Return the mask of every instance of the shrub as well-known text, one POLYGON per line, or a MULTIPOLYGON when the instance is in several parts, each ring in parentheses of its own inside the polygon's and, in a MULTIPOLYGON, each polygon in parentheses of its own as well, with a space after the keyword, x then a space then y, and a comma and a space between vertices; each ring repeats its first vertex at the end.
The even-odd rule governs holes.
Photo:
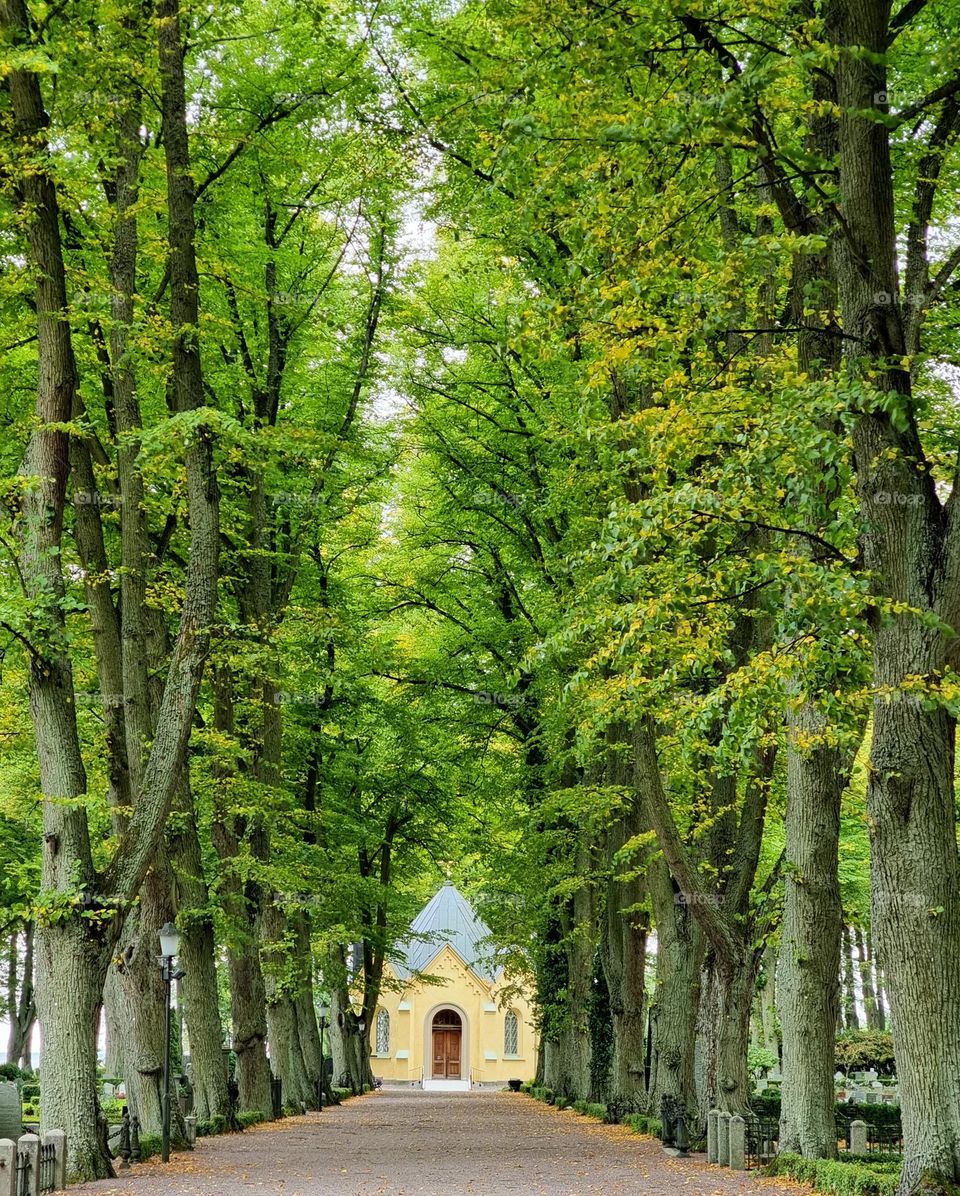
POLYGON ((629 1113, 624 1119, 624 1124, 628 1125, 634 1133, 660 1137, 662 1133, 662 1124, 660 1120, 654 1117, 638 1113, 629 1113))
POLYGON ((140 1151, 141 1161, 145 1161, 150 1158, 160 1154, 162 1147, 162 1139, 160 1135, 152 1134, 144 1134, 140 1136, 140 1151))
POLYGON ((635 1096, 620 1093, 612 1095, 606 1100, 607 1114, 607 1121, 612 1124, 623 1123, 627 1115, 643 1111, 642 1110, 635 1096))
POLYGON ((19 1068, 13 1063, 0 1064, 0 1081, 16 1081, 21 1079, 21 1073, 19 1068))
POLYGON ((829 1193, 833 1196, 895 1196, 899 1183, 900 1163, 869 1163, 861 1159, 856 1162, 839 1162, 835 1160, 822 1160, 805 1159, 797 1155, 780 1154, 766 1171, 772 1175, 784 1175, 799 1181, 809 1183, 819 1192, 829 1193))
MULTIPOLYGON (((251 1110, 237 1113, 236 1117, 241 1129, 246 1129, 253 1125, 261 1123, 266 1120, 262 1111, 258 1110, 251 1110)), ((216 1120, 223 1122, 223 1118, 217 1118, 216 1120)), ((212 1132, 223 1132, 222 1129, 212 1132)))
MULTIPOLYGON (((227 1128, 227 1122, 225 1117, 220 1114, 208 1120, 197 1120, 196 1131, 198 1137, 214 1136, 226 1132, 227 1128)), ((243 1116, 250 1116, 242 1113, 238 1115, 238 1120, 242 1120, 243 1116)), ((263 1116, 258 1114, 258 1118, 263 1116)))
POLYGON ((353 1096, 352 1090, 348 1088, 336 1087, 333 1090, 333 1095, 338 1102, 346 1100, 353 1096))
POLYGON ((588 1103, 585 1111, 586 1115, 600 1120, 605 1121, 607 1117, 607 1106, 601 1103, 592 1102, 588 1103))
POLYGON ((555 1100, 555 1106, 559 1109, 565 1109, 571 1106, 571 1101, 565 1096, 557 1096, 555 1100))
MULTIPOLYGON (((851 1121, 857 1119, 878 1127, 899 1127, 901 1123, 900 1109, 898 1105, 870 1103, 837 1102, 835 1110, 837 1122, 844 1127, 851 1121)), ((781 1113, 781 1098, 778 1092, 765 1091, 751 1098, 751 1106, 754 1112, 763 1119, 778 1121, 781 1113)))
POLYGON ((122 1113, 127 1101, 114 1098, 114 1099, 101 1099, 101 1107, 108 1123, 111 1124, 119 1124, 122 1120, 122 1113))
POLYGON ((892 1074, 895 1064, 891 1031, 861 1029, 848 1031, 836 1037, 835 1056, 837 1067, 845 1071, 874 1069, 881 1074, 892 1074))

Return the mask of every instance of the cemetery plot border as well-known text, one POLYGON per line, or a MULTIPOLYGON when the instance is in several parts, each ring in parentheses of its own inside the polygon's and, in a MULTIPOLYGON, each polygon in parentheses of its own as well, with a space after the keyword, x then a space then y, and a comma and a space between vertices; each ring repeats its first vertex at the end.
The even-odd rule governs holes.
POLYGON ((751 1118, 746 1120, 745 1149, 745 1165, 748 1170, 763 1167, 773 1161, 779 1150, 779 1122, 771 1119, 751 1118))

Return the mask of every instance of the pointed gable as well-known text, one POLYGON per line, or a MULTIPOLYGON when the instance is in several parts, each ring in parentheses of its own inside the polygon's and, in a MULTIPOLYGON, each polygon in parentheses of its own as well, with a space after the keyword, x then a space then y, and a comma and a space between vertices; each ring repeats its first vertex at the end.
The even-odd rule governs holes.
POLYGON ((413 972, 426 972, 445 946, 449 946, 478 977, 488 984, 494 982, 502 969, 495 961, 489 941, 490 929, 478 918, 470 903, 449 880, 435 895, 411 924, 411 932, 418 937, 406 945, 397 945, 391 963, 399 979, 407 979, 413 972))

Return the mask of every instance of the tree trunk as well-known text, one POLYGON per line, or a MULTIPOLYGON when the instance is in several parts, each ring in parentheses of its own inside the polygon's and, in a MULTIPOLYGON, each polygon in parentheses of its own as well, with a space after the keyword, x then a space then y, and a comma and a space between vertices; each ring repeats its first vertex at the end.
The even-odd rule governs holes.
POLYGON ((587 1013, 591 998, 596 950, 596 900, 590 876, 592 852, 582 833, 577 844, 576 875, 584 879, 577 889, 563 915, 563 945, 567 963, 567 1014, 563 1022, 557 1046, 557 1091, 573 1099, 589 1099, 591 1090, 591 1051, 587 1013))
POLYGON ((703 935, 687 904, 675 899, 680 895, 661 856, 651 862, 648 874, 657 929, 657 960, 656 983, 651 1005, 652 1031, 651 1075, 648 1102, 649 1114, 658 1117, 664 1096, 681 1101, 693 1126, 698 1106, 694 1070, 697 1016, 700 1002, 700 976, 704 953, 703 935))
POLYGON ((262 916, 264 975, 270 1063, 275 1077, 281 1078, 285 1104, 296 1108, 313 1105, 315 1098, 310 1082, 300 1042, 296 1004, 300 989, 297 961, 289 957, 283 944, 287 924, 277 900, 265 902, 262 916))
POLYGON ((297 1026, 301 1050, 309 1081, 312 1087, 322 1078, 326 1081, 320 1032, 317 1019, 314 990, 314 971, 310 932, 310 921, 307 912, 301 910, 292 918, 296 939, 295 953, 302 973, 299 993, 295 1001, 297 1026))
POLYGON ((956 978, 960 973, 960 863, 957 848, 954 779, 956 720, 940 701, 924 702, 904 691, 918 677, 936 685, 948 663, 948 639, 941 627, 960 624, 960 534, 956 489, 944 508, 920 442, 910 377, 904 366, 906 344, 899 288, 889 127, 874 112, 887 90, 886 55, 891 40, 889 3, 872 0, 851 0, 829 11, 827 37, 838 45, 837 76, 841 114, 839 192, 844 223, 840 277, 844 341, 851 374, 868 380, 880 394, 859 404, 853 436, 865 563, 879 597, 894 606, 875 622, 873 646, 875 697, 867 801, 872 837, 872 922, 888 982, 904 1132, 904 1164, 899 1191, 904 1196, 926 1179, 930 1188, 960 1181, 960 1003, 956 999, 956 978))
POLYGON ((216 667, 213 680, 215 729, 230 744, 214 770, 222 783, 218 788, 218 801, 212 826, 212 841, 219 860, 219 897, 226 923, 225 942, 231 1006, 232 1048, 236 1056, 236 1078, 240 1111, 260 1111, 265 1118, 272 1118, 271 1072, 266 1053, 267 1026, 265 985, 260 960, 260 888, 252 878, 244 882, 238 870, 241 838, 249 837, 251 854, 257 859, 260 854, 258 826, 248 827, 243 819, 233 813, 230 803, 230 784, 236 767, 230 755, 235 737, 232 679, 226 667, 216 667))
POLYGON ((750 1015, 756 984, 756 977, 760 956, 758 951, 749 951, 736 968, 718 967, 716 971, 717 1018, 716 1029, 716 1106, 722 1110, 743 1115, 749 1112, 752 1086, 747 1065, 750 1015))
MULTIPOLYGON (((605 851, 608 874, 603 915, 600 928, 600 956, 609 995, 613 1040, 609 1085, 609 1097, 626 1108, 641 1107, 645 1097, 644 1066, 646 1019, 646 998, 645 987, 648 916, 640 907, 645 897, 644 877, 637 875, 637 861, 623 858, 619 854, 629 841, 647 829, 640 806, 631 794, 624 798, 626 808, 607 831, 605 851)), ((611 748, 608 782, 629 793, 630 759, 616 756, 628 748, 626 737, 616 736, 611 748)))
POLYGON ((854 932, 859 964, 859 969, 863 996, 866 1025, 868 1029, 875 1030, 880 1029, 877 1007, 877 1002, 872 973, 872 963, 867 944, 867 937, 860 926, 856 926, 854 932))
POLYGON ((886 993, 882 963, 874 947, 874 941, 871 933, 867 932, 866 939, 874 968, 877 1017, 877 1028, 884 1032, 887 1028, 889 1005, 886 993))
MULTIPOLYGON (((23 492, 20 522, 20 569, 28 601, 36 606, 48 628, 40 642, 29 643, 29 688, 43 802, 42 889, 65 896, 94 890, 95 877, 87 821, 82 804, 69 801, 86 793, 86 777, 77 733, 73 679, 62 601, 65 592, 60 559, 69 450, 65 427, 73 412, 77 380, 69 323, 57 193, 43 156, 47 149, 42 132, 49 125, 37 77, 27 69, 12 69, 6 74, 16 144, 25 154, 22 168, 16 162, 18 198, 22 205, 35 283, 39 366, 36 418, 20 472, 34 481, 23 492)), ((62 918, 37 921, 37 1008, 43 1031, 43 1129, 66 1127, 68 1134, 68 1174, 72 1180, 110 1176, 113 1172, 98 1132, 99 1109, 96 1076, 96 1021, 109 951, 100 928, 67 904, 62 918)), ((1 0, 0 17, 8 42, 29 41, 29 20, 23 0, 1 0)))
POLYGON ((764 972, 764 982, 759 992, 762 1046, 776 1056, 779 1062, 782 1057, 781 1027, 779 1022, 777 980, 779 954, 776 948, 768 945, 764 952, 763 962, 764 972))
POLYGON ((845 921, 842 928, 841 947, 842 982, 841 988, 842 994, 842 1026, 845 1031, 854 1031, 860 1028, 856 1004, 856 998, 851 936, 849 927, 845 921))
POLYGON ((809 701, 796 708, 788 706, 788 744, 784 914, 777 980, 777 1004, 783 1041, 783 1072, 781 1118, 781 1149, 812 1158, 836 1158, 834 1069, 842 915, 838 875, 838 854, 841 796, 846 780, 846 769, 838 751, 822 742, 828 724, 809 701), (814 742, 817 746, 805 749, 799 745, 814 742))
MULTIPOLYGON (((165 986, 158 963, 159 951, 159 928, 174 918, 170 869, 154 867, 148 874, 141 888, 139 905, 128 917, 121 941, 117 974, 122 1015, 118 1020, 121 1036, 120 1050, 131 1113, 139 1117, 142 1131, 148 1134, 160 1134, 162 1130, 162 1091, 164 1050, 165 986)), ((174 1141, 180 1142, 183 1134, 182 1118, 175 1117, 171 1121, 174 1141)), ((171 1078, 171 1091, 176 1088, 171 1078)))
MULTIPOLYGON (((236 872, 239 844, 231 815, 214 820, 213 840, 221 865, 220 897, 227 919, 226 947, 231 1006, 232 1048, 236 1055, 236 1075, 240 1111, 260 1111, 266 1119, 272 1117, 271 1073, 266 1053, 267 1024, 266 1011, 266 995, 259 951, 261 929, 257 895, 246 891, 236 872)), ((218 717, 218 729, 223 729, 218 717)))
POLYGON ((33 922, 27 922, 23 932, 23 956, 21 961, 19 957, 20 934, 11 934, 8 961, 8 1029, 7 1062, 32 1069, 31 1048, 33 1029, 36 1019, 36 1007, 34 987, 34 948, 35 928, 33 922))
POLYGON ((225 1123, 229 1113, 227 1082, 223 1059, 224 1032, 220 1017, 214 929, 203 865, 192 794, 186 775, 180 787, 178 825, 170 830, 170 847, 178 922, 182 928, 180 960, 184 976, 179 982, 190 1045, 191 1080, 194 1097, 194 1111, 198 1120, 210 1122, 220 1118, 225 1123))

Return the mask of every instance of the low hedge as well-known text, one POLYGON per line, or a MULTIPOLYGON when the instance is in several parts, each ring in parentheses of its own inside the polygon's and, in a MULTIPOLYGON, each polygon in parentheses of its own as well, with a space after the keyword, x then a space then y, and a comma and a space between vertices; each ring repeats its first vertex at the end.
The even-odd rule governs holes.
POLYGON ((766 1170, 766 1174, 774 1176, 786 1176, 795 1180, 811 1184, 815 1190, 835 1196, 896 1196, 901 1166, 899 1162, 867 1162, 862 1157, 843 1161, 806 1159, 794 1154, 779 1154, 766 1170))
POLYGON ((625 1113, 622 1117, 617 1116, 617 1110, 603 1103, 578 1099, 571 1102, 569 1098, 555 1094, 553 1090, 531 1083, 521 1087, 521 1091, 544 1103, 553 1104, 558 1108, 572 1107, 578 1113, 607 1123, 627 1125, 633 1132, 659 1137, 662 1131, 662 1122, 657 1118, 634 1112, 625 1113))
POLYGON ((249 1110, 236 1113, 236 1119, 242 1130, 261 1123, 265 1122, 266 1118, 263 1112, 259 1110, 249 1110))
POLYGON ((162 1148, 162 1139, 160 1135, 152 1134, 142 1134, 139 1139, 140 1155, 140 1161, 145 1161, 152 1157, 160 1155, 162 1148))
MULTIPOLYGON (((901 1123, 900 1107, 894 1104, 844 1102, 836 1102, 835 1115, 838 1122, 845 1125, 854 1120, 860 1120, 877 1127, 899 1127, 901 1123)), ((781 1111, 781 1098, 779 1093, 768 1091, 754 1095, 751 1101, 751 1107, 762 1119, 779 1120, 781 1111)))
MULTIPOLYGON (((209 1119, 201 1120, 197 1120, 196 1131, 198 1137, 215 1136, 226 1132, 227 1126, 227 1118, 221 1115, 217 1115, 209 1119)), ((244 1115, 246 1114, 238 1114, 238 1119, 244 1115)))
POLYGON ((633 1132, 660 1138, 662 1134, 662 1124, 660 1120, 654 1117, 637 1113, 631 1113, 624 1116, 624 1124, 630 1127, 633 1132))

